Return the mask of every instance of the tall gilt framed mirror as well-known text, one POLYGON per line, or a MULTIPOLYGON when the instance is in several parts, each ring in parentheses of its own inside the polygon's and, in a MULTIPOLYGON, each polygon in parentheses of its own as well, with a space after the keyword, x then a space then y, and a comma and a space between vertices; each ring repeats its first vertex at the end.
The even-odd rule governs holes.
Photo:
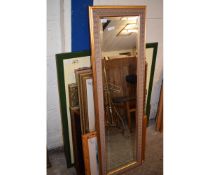
POLYGON ((98 140, 99 171, 101 175, 121 174, 122 173, 130 170, 142 164, 142 138, 143 134, 142 133, 144 110, 145 82, 145 50, 146 46, 145 41, 145 16, 146 6, 94 6, 89 8, 89 13, 91 40, 91 61, 93 73, 94 97, 96 121, 96 128, 98 140))

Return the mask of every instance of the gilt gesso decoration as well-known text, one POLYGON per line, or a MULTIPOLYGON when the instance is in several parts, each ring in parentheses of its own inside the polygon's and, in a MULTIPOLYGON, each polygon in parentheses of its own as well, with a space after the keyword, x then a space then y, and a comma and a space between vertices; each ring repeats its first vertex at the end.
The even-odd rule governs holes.
POLYGON ((100 175, 115 174, 120 174, 141 165, 143 158, 143 146, 142 142, 143 138, 144 99, 145 95, 145 16, 146 6, 95 6, 93 7, 89 7, 89 14, 91 38, 91 62, 93 74, 94 99, 95 109, 97 138, 98 142, 99 169, 100 175))

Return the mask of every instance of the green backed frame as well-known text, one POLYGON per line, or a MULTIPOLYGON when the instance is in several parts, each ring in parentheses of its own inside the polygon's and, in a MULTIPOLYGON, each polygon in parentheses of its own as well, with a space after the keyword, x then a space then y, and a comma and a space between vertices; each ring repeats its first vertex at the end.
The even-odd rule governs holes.
POLYGON ((150 108, 150 104, 152 91, 153 83, 155 68, 157 54, 158 48, 158 42, 153 42, 155 43, 148 43, 146 44, 146 48, 153 48, 153 53, 152 62, 151 69, 149 84, 148 90, 147 94, 148 92, 146 103, 147 101, 146 105, 146 108, 147 122, 148 120, 147 124, 149 124, 150 108))
POLYGON ((61 115, 62 127, 63 139, 65 156, 66 158, 67 167, 69 168, 70 167, 74 165, 71 162, 71 154, 70 147, 68 123, 67 111, 66 102, 65 81, 64 83, 64 68, 63 61, 67 59, 70 59, 78 57, 90 56, 90 51, 88 50, 85 51, 68 53, 64 53, 56 54, 56 65, 57 69, 58 87, 59 92, 60 108, 61 115))
MULTIPOLYGON (((65 155, 68 168, 72 166, 71 160, 70 143, 69 138, 68 119, 67 115, 66 98, 65 85, 64 78, 64 68, 63 61, 67 59, 70 59, 78 57, 90 56, 90 50, 84 50, 86 51, 76 52, 72 52, 56 54, 56 65, 57 69, 58 85, 59 94, 60 106, 61 117, 62 125, 63 138, 64 148, 65 155)), ((153 43, 146 43, 146 48, 153 48, 153 55, 151 69, 149 85, 147 98, 146 111, 147 117, 149 122, 150 109, 150 105, 152 89, 154 76, 156 59, 157 56, 158 44, 157 42, 153 43)))

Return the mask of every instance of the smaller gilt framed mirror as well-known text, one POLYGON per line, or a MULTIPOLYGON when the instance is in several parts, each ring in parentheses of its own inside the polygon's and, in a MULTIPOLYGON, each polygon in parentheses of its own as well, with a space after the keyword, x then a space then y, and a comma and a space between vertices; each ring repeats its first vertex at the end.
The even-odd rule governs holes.
POLYGON ((145 89, 145 51, 146 47, 145 40, 145 16, 146 6, 94 6, 89 8, 89 13, 91 40, 91 60, 93 75, 94 99, 96 122, 96 128, 98 144, 99 169, 100 175, 104 175, 121 174, 141 165, 143 157, 142 150, 143 150, 142 139, 143 135, 142 131, 143 127, 145 89))

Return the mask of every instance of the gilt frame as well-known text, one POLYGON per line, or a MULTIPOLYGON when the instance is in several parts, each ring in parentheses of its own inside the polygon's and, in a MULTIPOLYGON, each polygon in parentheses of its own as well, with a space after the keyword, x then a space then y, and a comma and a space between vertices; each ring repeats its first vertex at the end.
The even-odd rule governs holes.
POLYGON ((87 92, 86 79, 92 79, 92 69, 90 68, 91 69, 87 69, 85 72, 81 73, 78 72, 78 90, 79 94, 78 95, 79 97, 80 115, 82 123, 81 122, 82 132, 84 134, 91 132, 89 131, 94 131, 89 129, 89 122, 88 118, 92 116, 88 116, 88 111, 87 92))
POLYGON ((144 99, 144 93, 145 69, 145 51, 146 47, 145 38, 145 22, 146 6, 94 6, 89 8, 90 33, 91 35, 91 61, 93 72, 94 97, 95 110, 96 122, 96 128, 98 141, 98 145, 99 167, 100 175, 115 174, 119 174, 123 172, 127 171, 141 165, 143 157, 142 156, 142 133, 144 110, 144 104, 142 99, 144 99), (106 166, 106 159, 105 154, 106 146, 105 137, 104 114, 104 107, 103 96, 102 68, 101 50, 100 43, 100 28, 99 24, 100 20, 100 17, 110 17, 113 16, 139 16, 141 20, 140 21, 140 27, 138 33, 138 42, 137 48, 138 52, 137 67, 137 105, 138 107, 136 113, 137 141, 136 161, 130 163, 124 166, 113 170, 107 173, 106 166))
POLYGON ((82 135, 83 151, 84 158, 85 172, 86 175, 90 175, 95 174, 93 175, 98 175, 98 169, 97 154, 97 135, 95 131, 91 132, 90 132, 82 135), (91 139, 94 139, 96 142, 93 142, 93 143, 92 147, 93 145, 96 146, 95 149, 93 147, 92 150, 93 150, 95 151, 91 154, 90 155, 91 151, 91 150, 89 143, 91 139))

